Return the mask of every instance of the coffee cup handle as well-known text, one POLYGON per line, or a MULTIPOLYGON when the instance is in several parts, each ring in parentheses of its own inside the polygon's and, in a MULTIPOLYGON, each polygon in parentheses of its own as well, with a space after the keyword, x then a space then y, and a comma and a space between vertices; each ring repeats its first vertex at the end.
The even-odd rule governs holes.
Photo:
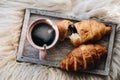
POLYGON ((46 51, 44 50, 39 50, 39 59, 41 60, 45 60, 46 58, 46 51))

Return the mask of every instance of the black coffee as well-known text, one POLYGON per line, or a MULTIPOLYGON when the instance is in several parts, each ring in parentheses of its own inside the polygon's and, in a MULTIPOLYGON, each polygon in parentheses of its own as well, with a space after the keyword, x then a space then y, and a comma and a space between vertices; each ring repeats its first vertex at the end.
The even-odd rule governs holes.
POLYGON ((36 25, 35 26, 32 30, 31 34, 33 42, 37 45, 43 47, 43 46, 45 43, 48 47, 51 43, 52 45, 53 40, 54 42, 55 36, 55 30, 49 25, 45 23, 40 23, 36 25))

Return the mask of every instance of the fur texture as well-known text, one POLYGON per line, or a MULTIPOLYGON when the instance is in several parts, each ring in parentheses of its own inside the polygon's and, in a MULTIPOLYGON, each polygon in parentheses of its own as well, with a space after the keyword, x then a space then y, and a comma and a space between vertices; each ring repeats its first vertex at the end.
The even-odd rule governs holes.
POLYGON ((0 0, 0 80, 77 80, 81 79, 86 80, 118 80, 120 77, 120 52, 120 1, 118 0, 0 0), (106 21, 110 21, 118 24, 117 30, 116 33, 115 42, 114 46, 113 57, 111 65, 110 72, 109 76, 105 77, 96 75, 85 74, 81 74, 75 73, 75 74, 62 71, 60 69, 52 68, 40 65, 35 65, 27 63, 20 63, 16 62, 16 58, 17 50, 18 47, 22 23, 24 15, 24 12, 25 8, 33 8, 44 9, 59 12, 63 12, 64 14, 77 16, 81 18, 82 19, 86 19, 91 17, 95 17, 106 20, 106 21))

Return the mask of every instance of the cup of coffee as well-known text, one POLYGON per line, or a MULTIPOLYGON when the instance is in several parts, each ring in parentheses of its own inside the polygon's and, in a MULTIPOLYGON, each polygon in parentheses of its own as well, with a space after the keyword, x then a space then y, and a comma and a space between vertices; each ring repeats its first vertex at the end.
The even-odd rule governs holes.
POLYGON ((46 50, 47 50, 53 47, 57 42, 59 37, 59 33, 58 28, 56 25, 56 24, 53 23, 50 19, 42 18, 37 20, 36 20, 30 24, 29 28, 28 26, 27 34, 27 38, 29 42, 34 48, 39 49, 39 58, 40 60, 44 60, 46 57, 46 50))

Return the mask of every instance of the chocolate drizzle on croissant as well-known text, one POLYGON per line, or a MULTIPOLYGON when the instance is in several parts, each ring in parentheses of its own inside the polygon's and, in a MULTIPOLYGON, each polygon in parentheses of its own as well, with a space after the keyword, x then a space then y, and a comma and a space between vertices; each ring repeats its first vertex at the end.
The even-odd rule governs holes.
POLYGON ((89 44, 85 45, 81 45, 77 48, 74 49, 74 50, 67 54, 67 56, 63 59, 61 63, 61 67, 63 70, 72 71, 76 71, 80 70, 83 71, 84 70, 93 68, 96 64, 97 63, 100 61, 103 56, 107 55, 107 51, 106 47, 103 46, 98 44, 89 44))

